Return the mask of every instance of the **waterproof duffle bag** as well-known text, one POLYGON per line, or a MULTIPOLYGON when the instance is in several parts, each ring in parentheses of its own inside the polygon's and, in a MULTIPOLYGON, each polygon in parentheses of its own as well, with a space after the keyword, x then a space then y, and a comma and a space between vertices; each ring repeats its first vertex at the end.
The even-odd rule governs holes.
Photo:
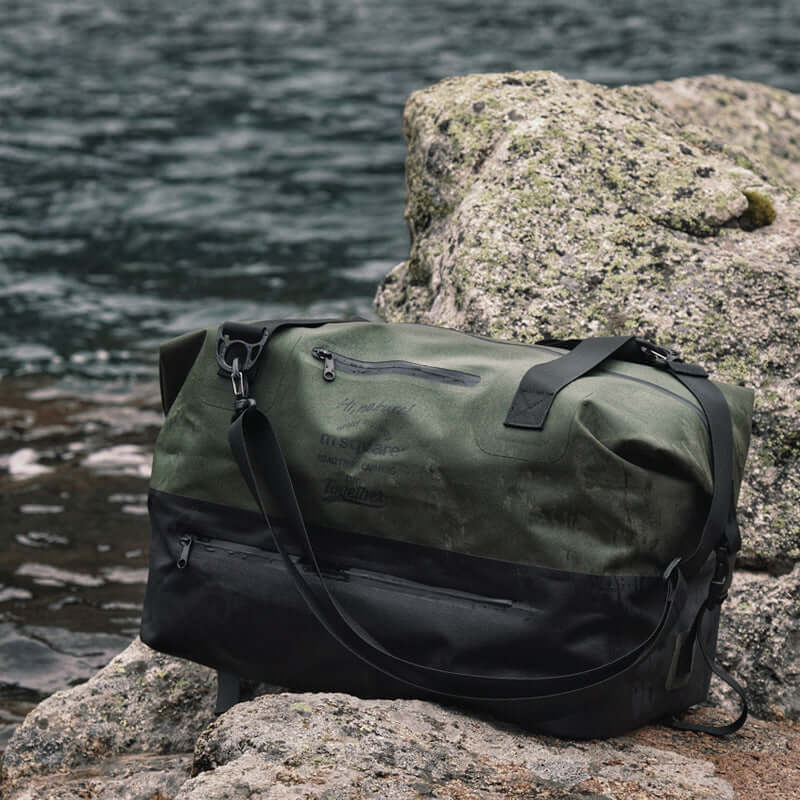
POLYGON ((629 336, 522 345, 425 325, 321 320, 286 320, 256 323, 225 323, 219 330, 197 331, 161 347, 161 391, 166 418, 156 444, 149 498, 152 539, 141 638, 155 649, 211 666, 219 672, 218 712, 238 701, 243 683, 261 681, 300 691, 338 691, 368 697, 428 699, 474 709, 540 732, 572 737, 612 736, 656 719, 721 735, 738 728, 746 716, 716 728, 678 721, 675 716, 707 697, 712 670, 739 688, 714 660, 720 612, 740 544, 735 507, 749 440, 753 393, 745 388, 712 382, 699 366, 683 363, 675 352, 629 336))

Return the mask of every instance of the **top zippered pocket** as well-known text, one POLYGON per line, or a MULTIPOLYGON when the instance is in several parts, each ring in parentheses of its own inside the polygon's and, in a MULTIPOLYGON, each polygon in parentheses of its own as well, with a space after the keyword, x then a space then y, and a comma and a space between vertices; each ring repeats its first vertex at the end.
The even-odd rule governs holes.
POLYGON ((381 361, 367 361, 356 359, 333 352, 323 346, 315 346, 311 352, 312 356, 323 363, 323 378, 329 382, 335 380, 337 370, 356 375, 370 375, 391 374, 424 379, 447 384, 469 387, 477 385, 480 381, 480 376, 464 372, 399 360, 381 361))

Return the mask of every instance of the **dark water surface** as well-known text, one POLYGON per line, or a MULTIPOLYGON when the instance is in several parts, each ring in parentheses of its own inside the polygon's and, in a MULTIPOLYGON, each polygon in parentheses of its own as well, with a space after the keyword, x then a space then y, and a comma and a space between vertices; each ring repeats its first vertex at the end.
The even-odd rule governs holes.
POLYGON ((566 75, 615 85, 718 71, 800 91, 800 4, 795 0, 663 0, 475 3, 464 0, 171 0, 3 0, 0 13, 0 371, 66 373, 104 378, 154 375, 153 346, 164 337, 226 318, 250 318, 289 313, 369 313, 376 282, 407 254, 407 235, 402 217, 404 144, 400 124, 403 101, 410 92, 448 75, 517 69, 554 69, 566 75))
POLYGON ((0 752, 8 735, 33 703, 55 690, 87 678, 127 644, 137 632, 146 577, 147 523, 146 493, 153 441, 161 421, 158 386, 144 383, 124 393, 72 393, 54 385, 53 379, 31 376, 0 380, 0 554, 0 752))
POLYGON ((88 387, 155 379, 155 347, 162 338, 222 320, 292 314, 369 314, 376 283, 406 255, 401 111, 407 94, 448 75, 539 68, 607 84, 635 83, 715 71, 800 91, 800 2, 787 0, 769 2, 649 0, 478 3, 465 0, 264 0, 171 0, 3 0, 0 13, 0 374, 0 537, 0 745, 32 701, 87 676, 127 642, 137 627, 145 570, 147 527, 144 504, 149 449, 160 418, 147 394, 86 397, 88 387))

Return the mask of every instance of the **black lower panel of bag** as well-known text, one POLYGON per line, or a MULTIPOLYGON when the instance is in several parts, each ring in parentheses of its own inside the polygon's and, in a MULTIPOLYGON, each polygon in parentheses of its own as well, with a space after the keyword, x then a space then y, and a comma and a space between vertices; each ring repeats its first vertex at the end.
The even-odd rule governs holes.
MULTIPOLYGON (((552 570, 339 531, 310 531, 326 583, 344 610, 372 637, 398 656, 444 671, 541 681, 545 696, 478 700, 466 704, 542 732, 579 737, 613 735, 683 709, 705 698, 710 674, 701 658, 676 658, 677 635, 690 629, 707 593, 709 574, 704 569, 690 586, 681 580, 673 591, 661 577, 593 575, 552 570), (570 691, 585 686, 584 675, 594 678, 587 692, 570 691)), ((152 534, 149 581, 141 638, 154 648, 190 659, 249 680, 265 681, 295 690, 341 691, 364 697, 426 697, 441 700, 370 667, 339 644, 318 622, 296 589, 259 514, 151 490, 150 503, 152 534)), ((700 633, 713 653, 719 612, 705 615, 700 633)), ((308 583, 318 591, 317 578, 308 567, 308 583)), ((305 572, 307 566, 295 553, 296 564, 305 572)))

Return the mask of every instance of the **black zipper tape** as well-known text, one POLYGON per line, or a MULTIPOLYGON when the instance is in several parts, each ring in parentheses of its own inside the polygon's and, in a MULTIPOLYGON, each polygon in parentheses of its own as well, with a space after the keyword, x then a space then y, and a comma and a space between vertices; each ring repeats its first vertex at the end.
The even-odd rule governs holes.
POLYGON ((480 376, 469 373, 400 360, 394 360, 374 362, 355 359, 332 351, 322 346, 312 348, 312 356, 323 363, 323 378, 328 381, 335 380, 336 370, 352 374, 365 376, 370 375, 391 374, 414 378, 419 378, 447 384, 469 387, 480 383, 480 376))

